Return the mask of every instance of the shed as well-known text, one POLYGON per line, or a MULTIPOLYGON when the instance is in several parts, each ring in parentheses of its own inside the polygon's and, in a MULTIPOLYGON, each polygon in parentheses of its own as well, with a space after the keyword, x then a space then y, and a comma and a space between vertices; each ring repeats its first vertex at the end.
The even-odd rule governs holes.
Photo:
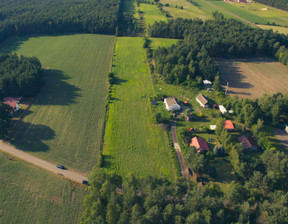
POLYGON ((199 138, 199 137, 195 137, 191 139, 190 146, 194 146, 198 151, 198 152, 205 153, 203 152, 208 151, 210 150, 208 145, 206 141, 199 138))
POLYGON ((241 135, 243 136, 238 137, 239 142, 241 143, 244 149, 247 149, 253 151, 251 150, 256 150, 258 149, 257 145, 252 142, 254 141, 249 140, 245 135, 241 135))
POLYGON ((210 87, 212 84, 212 82, 208 80, 203 80, 203 84, 208 87, 210 87))
POLYGON ((216 130, 216 127, 218 126, 214 125, 210 125, 210 130, 216 130))
POLYGON ((219 105, 219 109, 222 114, 226 114, 227 112, 226 108, 222 105, 219 105))
POLYGON ((228 130, 234 130, 235 129, 233 124, 231 120, 226 120, 225 123, 225 129, 228 130))
POLYGON ((181 109, 180 105, 177 103, 175 98, 171 97, 170 98, 166 98, 165 97, 164 102, 166 106, 166 108, 169 112, 170 111, 173 110, 171 111, 179 110, 181 109))
POLYGON ((210 107, 208 105, 208 101, 206 97, 202 94, 201 93, 197 95, 196 100, 202 107, 207 107, 205 108, 210 107))

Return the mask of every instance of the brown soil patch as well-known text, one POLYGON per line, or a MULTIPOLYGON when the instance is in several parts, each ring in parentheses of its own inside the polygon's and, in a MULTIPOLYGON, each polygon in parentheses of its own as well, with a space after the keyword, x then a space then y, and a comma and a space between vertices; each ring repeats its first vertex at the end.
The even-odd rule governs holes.
POLYGON ((221 83, 224 89, 226 86, 227 82, 229 82, 228 95, 233 96, 237 95, 241 98, 245 97, 247 98, 254 99, 260 97, 265 93, 273 94, 274 93, 281 92, 285 93, 288 92, 288 68, 279 62, 275 60, 268 58, 252 58, 248 59, 244 59, 226 60, 222 59, 220 60, 216 60, 217 65, 218 64, 221 76, 221 83))

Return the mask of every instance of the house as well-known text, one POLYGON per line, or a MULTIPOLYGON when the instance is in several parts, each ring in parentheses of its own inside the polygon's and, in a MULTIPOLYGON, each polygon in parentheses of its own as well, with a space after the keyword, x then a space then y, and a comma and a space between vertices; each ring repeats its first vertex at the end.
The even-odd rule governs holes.
POLYGON ((190 146, 194 146, 197 150, 198 152, 203 153, 206 151, 209 151, 209 149, 208 145, 206 141, 199 138, 199 137, 195 137, 191 139, 190 146))
POLYGON ((231 120, 226 120, 225 123, 225 129, 229 131, 231 131, 235 129, 233 124, 231 120))
POLYGON ((11 111, 10 114, 11 115, 15 112, 19 110, 20 108, 18 102, 13 101, 15 102, 11 102, 7 101, 9 102, 3 102, 3 104, 5 104, 9 106, 10 106, 11 111))
POLYGON ((201 93, 197 95, 196 100, 201 106, 206 108, 210 106, 208 106, 208 101, 206 97, 202 94, 201 93))
POLYGON ((258 149, 256 144, 252 143, 254 142, 250 140, 244 135, 243 135, 239 137, 238 138, 239 142, 241 143, 244 149, 247 149, 253 151, 258 149))
POLYGON ((3 102, 15 102, 19 103, 22 99, 22 97, 5 97, 4 99, 3 97, 3 102))
POLYGON ((165 97, 164 102, 166 106, 166 108, 169 112, 170 111, 173 110, 171 111, 179 110, 181 109, 180 105, 176 102, 175 98, 171 97, 170 98, 166 98, 165 97))
POLYGON ((227 112, 226 108, 222 105, 219 105, 219 109, 222 114, 226 114, 227 112))

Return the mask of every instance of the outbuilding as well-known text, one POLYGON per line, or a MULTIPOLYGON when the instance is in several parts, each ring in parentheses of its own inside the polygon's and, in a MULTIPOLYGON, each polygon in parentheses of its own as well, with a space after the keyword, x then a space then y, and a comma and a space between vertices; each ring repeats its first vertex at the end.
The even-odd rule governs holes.
POLYGON ((222 114, 226 114, 227 112, 226 108, 222 105, 219 105, 219 109, 222 114))
POLYGON ((225 129, 229 131, 231 131, 235 130, 234 126, 231 120, 226 120, 225 123, 225 129))
POLYGON ((249 150, 254 151, 258 149, 257 145, 252 142, 254 141, 249 140, 245 135, 241 135, 243 136, 238 137, 239 142, 241 143, 244 149, 248 149, 249 150))
POLYGON ((208 105, 208 101, 206 97, 202 94, 201 93, 197 95, 196 100, 201 106, 205 108, 210 107, 208 105))
POLYGON ((199 138, 199 137, 195 137, 191 139, 190 146, 192 146, 196 148, 198 152, 203 153, 206 151, 209 151, 210 150, 208 145, 206 141, 199 138))
POLYGON ((164 102, 166 106, 166 109, 169 111, 176 111, 181 109, 180 105, 178 104, 175 98, 171 97, 169 98, 164 98, 164 102))
POLYGON ((288 126, 286 126, 285 130, 288 135, 288 126))

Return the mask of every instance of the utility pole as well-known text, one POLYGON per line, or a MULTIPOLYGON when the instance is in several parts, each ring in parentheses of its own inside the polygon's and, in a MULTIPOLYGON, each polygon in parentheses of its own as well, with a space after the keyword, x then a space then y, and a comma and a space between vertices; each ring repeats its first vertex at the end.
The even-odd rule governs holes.
POLYGON ((225 90, 225 95, 227 95, 228 90, 229 82, 227 82, 226 91, 225 90))

